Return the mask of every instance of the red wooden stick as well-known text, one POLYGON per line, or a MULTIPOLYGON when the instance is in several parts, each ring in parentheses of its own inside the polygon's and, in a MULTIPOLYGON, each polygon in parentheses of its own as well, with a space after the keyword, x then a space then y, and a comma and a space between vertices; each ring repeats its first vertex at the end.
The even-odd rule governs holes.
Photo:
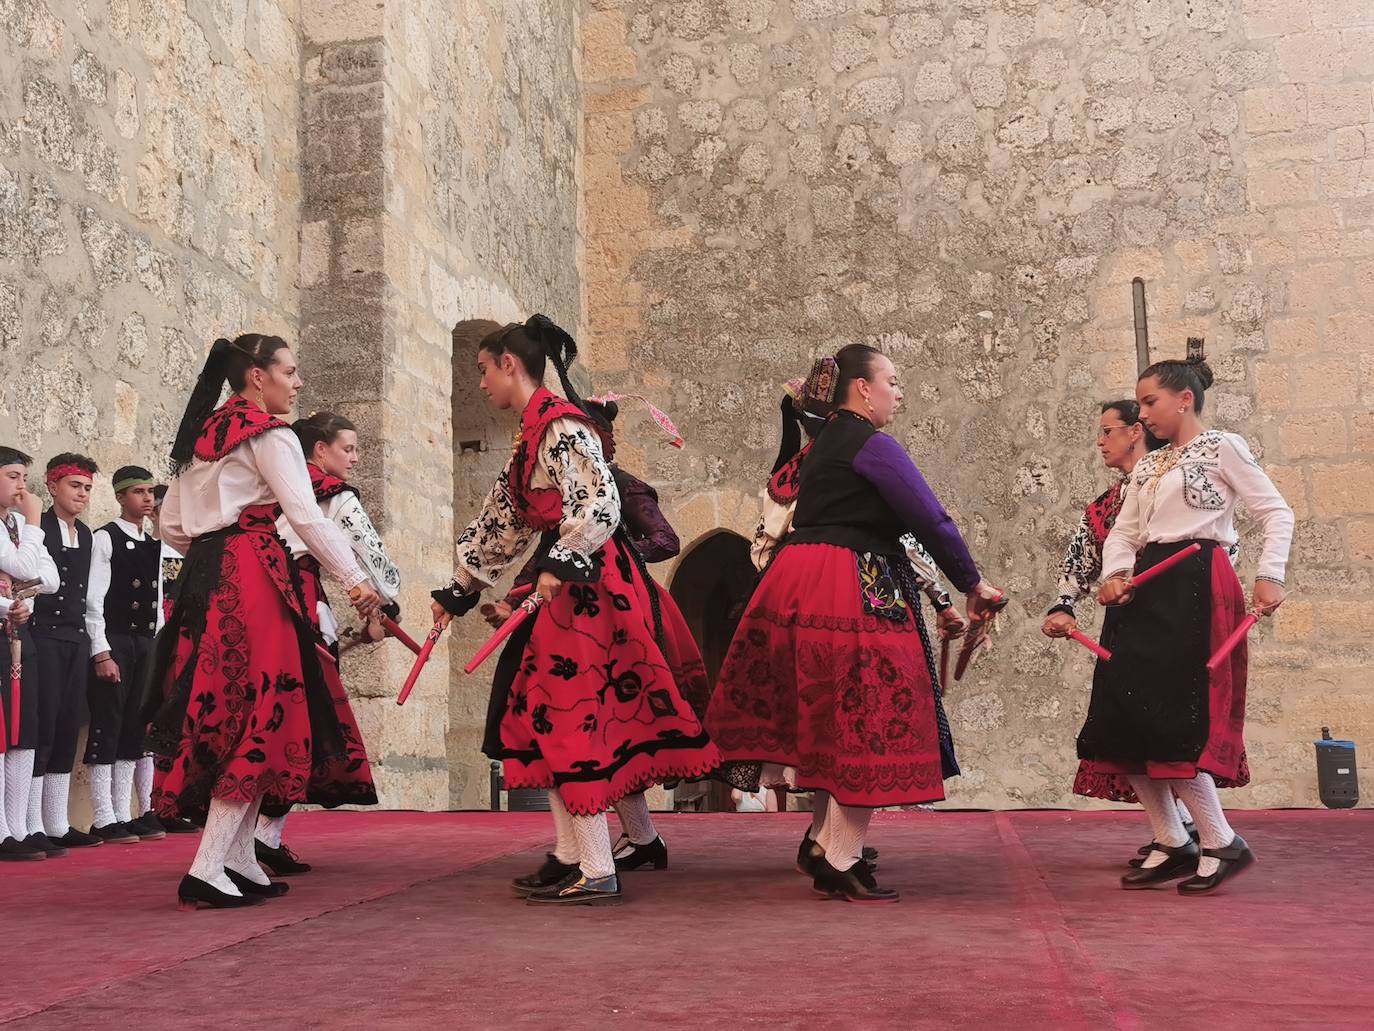
POLYGON ((544 600, 542 595, 533 595, 524 601, 478 651, 464 667, 464 673, 472 674, 528 617, 532 616, 544 600))
POLYGON ((1201 545, 1196 542, 1168 557, 1131 578, 1131 587, 1138 587, 1167 571, 1201 549, 1201 545))
POLYGON ((12 663, 10 675, 11 683, 11 709, 9 725, 11 747, 19 744, 22 678, 22 644, 12 623, 10 631, 13 635, 10 645, 12 663))
POLYGON ((1207 665, 1209 672, 1215 672, 1222 664, 1233 650, 1245 639, 1249 632, 1258 621, 1259 617, 1256 613, 1250 612, 1226 639, 1209 659, 1207 665))
POLYGON ((1112 657, 1112 653, 1107 649, 1098 643, 1094 641, 1078 630, 1074 630, 1069 635, 1069 637, 1097 655, 1100 658, 1105 661, 1110 661, 1112 657))
POLYGON ((432 628, 424 644, 421 649, 397 699, 398 706, 403 705, 408 698, 423 668, 427 662, 433 649, 444 629, 444 624, 436 622, 432 628))
POLYGON ((331 651, 323 645, 316 643, 315 647, 321 662, 333 665, 337 665, 337 661, 331 651))
POLYGON ((417 656, 422 647, 416 642, 403 630, 401 626, 389 617, 383 616, 381 620, 382 625, 388 634, 399 641, 417 656))

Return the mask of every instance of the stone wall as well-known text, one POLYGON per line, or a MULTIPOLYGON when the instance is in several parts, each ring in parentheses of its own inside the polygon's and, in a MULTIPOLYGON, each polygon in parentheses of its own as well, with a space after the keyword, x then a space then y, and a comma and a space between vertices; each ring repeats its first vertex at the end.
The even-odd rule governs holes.
MULTIPOLYGON (((1366 742, 1374 738, 1367 595, 1374 558, 1374 62, 1374 9, 1359 0, 1137 0, 1125 3, 1013 0, 587 0, 584 21, 587 343, 600 383, 649 390, 678 418, 690 445, 625 454, 659 486, 686 542, 721 524, 748 534, 775 444, 780 383, 805 371, 812 357, 857 339, 882 345, 903 371, 908 404, 894 427, 958 519, 986 573, 1016 596, 991 654, 947 696, 966 774, 950 785, 952 803, 971 806, 1070 805, 1074 742, 1091 678, 1086 653, 1038 634, 1061 553, 1082 506, 1110 482, 1092 448, 1097 402, 1134 392, 1130 279, 1146 280, 1153 356, 1182 356, 1185 336, 1203 335, 1219 381, 1207 404, 1212 423, 1246 435, 1299 514, 1289 605, 1259 633, 1252 669, 1249 742, 1255 786, 1233 796, 1239 805, 1315 804, 1311 741, 1323 723, 1366 742)), ((1241 574, 1249 586, 1259 542, 1249 532, 1241 574)))

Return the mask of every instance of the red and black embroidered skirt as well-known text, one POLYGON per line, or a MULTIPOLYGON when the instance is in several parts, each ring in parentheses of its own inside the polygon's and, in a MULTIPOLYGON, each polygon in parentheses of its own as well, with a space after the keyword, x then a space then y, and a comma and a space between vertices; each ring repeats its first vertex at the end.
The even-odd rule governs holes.
POLYGON ((617 534, 596 556, 597 578, 587 583, 567 582, 555 600, 544 605, 511 636, 498 663, 489 708, 484 752, 503 761, 506 784, 512 788, 557 788, 566 807, 577 816, 602 812, 621 798, 659 782, 700 777, 719 766, 720 754, 704 731, 688 696, 704 694, 705 679, 700 656, 676 608, 661 607, 665 643, 661 648, 656 633, 655 602, 671 602, 644 573, 617 534))
MULTIPOLYGON (((709 710, 707 727, 729 764, 775 763, 796 768, 798 788, 829 790, 841 805, 873 807, 935 801, 944 798, 941 738, 930 660, 914 613, 900 621, 865 610, 855 551, 837 545, 804 543, 785 546, 769 566, 751 600, 728 651, 709 710)), ((907 590, 907 604, 919 604, 919 596, 907 590)))
POLYGON ((149 742, 155 756, 154 809, 165 816, 204 814, 212 798, 248 803, 257 799, 279 811, 299 801, 327 805, 376 802, 368 766, 353 768, 335 702, 324 679, 298 569, 275 531, 275 506, 246 509, 236 525, 194 541, 185 560, 177 603, 157 641, 150 696, 153 711, 149 742))
MULTIPOLYGON (((1137 591, 1131 603, 1107 610, 1101 642, 1114 654, 1111 662, 1097 662, 1088 714, 1078 738, 1079 771, 1074 790, 1080 794, 1133 802, 1125 776, 1144 774, 1156 779, 1188 779, 1206 771, 1223 787, 1244 785, 1250 780, 1243 739, 1248 653, 1244 642, 1231 653, 1227 663, 1210 675, 1206 663, 1212 652, 1245 617, 1245 595, 1225 550, 1211 541, 1200 541, 1204 549, 1137 591)), ((1137 573, 1193 542, 1148 545, 1136 560, 1137 573)))

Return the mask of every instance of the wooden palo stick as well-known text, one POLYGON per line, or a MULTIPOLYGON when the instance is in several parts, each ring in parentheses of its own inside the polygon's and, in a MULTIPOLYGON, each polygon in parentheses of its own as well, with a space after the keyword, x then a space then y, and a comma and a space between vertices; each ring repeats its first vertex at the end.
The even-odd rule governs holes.
POLYGON ((445 624, 437 621, 432 628, 425 642, 421 648, 410 672, 397 699, 398 706, 403 705, 408 698, 432 652, 434 647, 444 630, 445 624))
POLYGON ((1195 542, 1187 547, 1166 558, 1138 574, 1131 577, 1131 587, 1138 587, 1146 583, 1170 569, 1192 555, 1201 550, 1201 545, 1195 542))
POLYGON ((11 667, 10 675, 11 685, 11 709, 9 725, 11 747, 19 745, 22 679, 22 643, 18 636, 18 631, 12 628, 12 635, 10 641, 11 667))
POLYGON ((1237 627, 1225 640, 1208 660, 1207 665, 1209 672, 1215 672, 1220 667, 1230 654, 1247 636, 1249 632, 1256 624, 1260 617, 1256 612, 1249 612, 1237 627))
POLYGON ((1111 661, 1113 653, 1078 630, 1074 630, 1069 634, 1070 638, 1095 654, 1104 661, 1111 661))
POLYGON ((416 655, 420 654, 421 646, 404 631, 400 625, 389 617, 382 616, 381 623, 386 632, 401 643, 416 655))
POLYGON ((542 595, 534 594, 527 598, 477 652, 464 668, 464 673, 471 674, 527 619, 534 614, 544 600, 542 595))

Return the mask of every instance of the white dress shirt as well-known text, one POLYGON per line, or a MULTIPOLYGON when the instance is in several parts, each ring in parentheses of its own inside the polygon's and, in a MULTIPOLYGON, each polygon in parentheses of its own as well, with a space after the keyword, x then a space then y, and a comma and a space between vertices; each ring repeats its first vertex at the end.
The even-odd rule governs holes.
MULTIPOLYGON (((20 543, 17 547, 10 539, 9 533, 0 526, 0 571, 14 581, 40 580, 38 594, 55 594, 60 586, 60 577, 55 564, 45 545, 45 535, 41 527, 27 524, 22 514, 17 511, 10 513, 19 528, 20 543)), ((0 597, 0 619, 6 618, 13 601, 7 597, 0 597)))

